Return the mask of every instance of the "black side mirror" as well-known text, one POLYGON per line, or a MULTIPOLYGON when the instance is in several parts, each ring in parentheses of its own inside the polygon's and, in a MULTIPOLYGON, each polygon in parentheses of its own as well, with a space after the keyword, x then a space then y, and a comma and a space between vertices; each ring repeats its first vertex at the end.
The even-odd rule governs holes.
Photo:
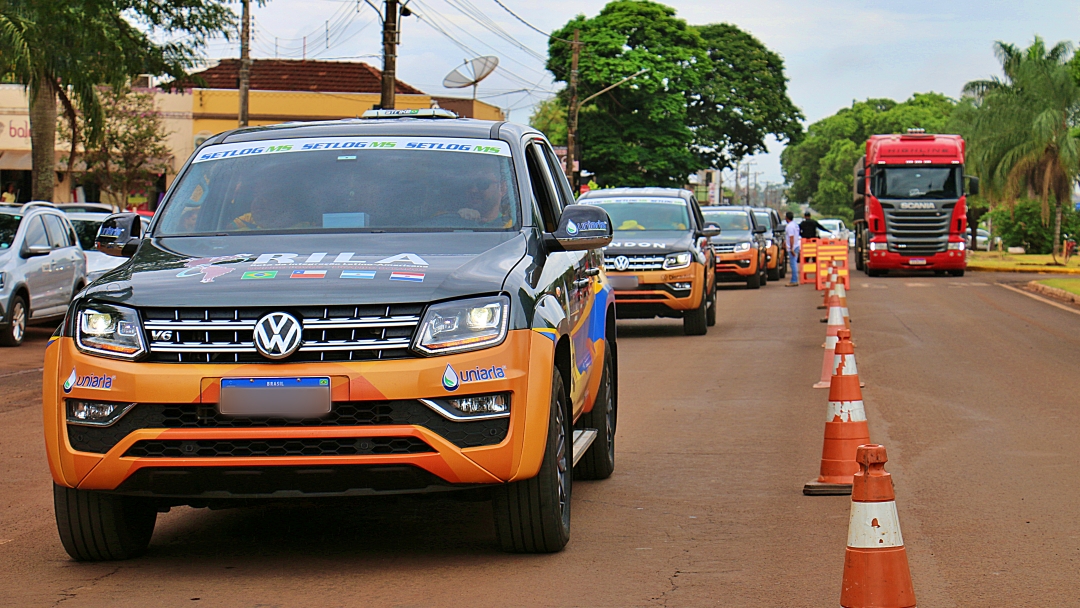
POLYGON ((136 213, 119 213, 108 216, 103 222, 99 230, 95 243, 96 249, 108 255, 119 257, 132 257, 141 241, 142 225, 140 216, 136 213))
POLYGON ((968 179, 969 182, 968 187, 968 195, 978 195, 980 189, 979 182, 979 178, 974 176, 969 176, 968 179))
POLYGON ((766 226, 756 225, 753 231, 754 234, 765 234, 768 230, 766 226))
POLYGON ((866 188, 865 179, 860 175, 855 184, 856 193, 860 195, 866 195, 866 188))
POLYGON ((701 237, 710 238, 718 236, 721 234, 721 229, 719 225, 715 223, 705 223, 704 227, 699 233, 701 237))
POLYGON ((553 233, 545 235, 544 241, 552 251, 575 251, 588 250, 606 247, 613 240, 613 230, 609 216, 602 208, 585 204, 573 204, 567 206, 564 210, 557 230, 553 233))

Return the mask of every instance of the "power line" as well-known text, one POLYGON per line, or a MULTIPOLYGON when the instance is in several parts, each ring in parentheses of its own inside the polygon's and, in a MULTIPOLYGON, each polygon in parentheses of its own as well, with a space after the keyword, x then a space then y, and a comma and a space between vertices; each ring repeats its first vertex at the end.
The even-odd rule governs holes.
POLYGON ((531 29, 551 39, 557 40, 568 44, 572 44, 572 41, 567 40, 553 36, 553 35, 534 26, 530 23, 519 16, 499 0, 493 0, 495 3, 516 19, 531 29))

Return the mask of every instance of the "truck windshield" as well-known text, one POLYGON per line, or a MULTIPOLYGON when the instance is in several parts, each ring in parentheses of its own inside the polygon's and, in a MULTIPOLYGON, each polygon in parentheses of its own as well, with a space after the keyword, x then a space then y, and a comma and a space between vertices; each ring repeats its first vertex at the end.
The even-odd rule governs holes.
POLYGON ((686 202, 680 198, 606 198, 604 199, 584 199, 580 203, 602 207, 611 218, 615 231, 657 231, 688 230, 689 220, 686 202))
POLYGON ((168 198, 156 229, 156 236, 218 235, 248 233, 270 234, 364 232, 509 231, 519 226, 520 211, 508 144, 499 141, 452 138, 368 137, 324 137, 224 144, 202 148, 168 198))
POLYGON ((916 167, 887 167, 877 169, 873 175, 872 191, 879 199, 957 199, 960 195, 961 167, 957 166, 937 167, 928 166, 916 167))
POLYGON ((5 250, 11 247, 21 221, 21 216, 15 215, 0 214, 0 250, 5 250))
POLYGON ((728 211, 715 211, 707 209, 702 210, 706 223, 716 223, 721 229, 721 234, 736 232, 749 232, 751 228, 751 221, 747 212, 734 210, 728 211))
POLYGON ((768 230, 774 229, 771 219, 771 214, 767 212, 759 212, 755 211, 754 214, 758 224, 764 226, 766 226, 768 230))

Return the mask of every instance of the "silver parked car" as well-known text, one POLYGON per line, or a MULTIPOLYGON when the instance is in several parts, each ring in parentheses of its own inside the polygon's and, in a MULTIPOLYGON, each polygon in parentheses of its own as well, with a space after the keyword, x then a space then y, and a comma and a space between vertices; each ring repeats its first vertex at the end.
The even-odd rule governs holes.
POLYGON ((62 319, 73 296, 86 285, 86 259, 73 228, 66 216, 50 203, 33 202, 20 206, 0 205, 0 346, 18 346, 22 341, 28 324, 62 319))

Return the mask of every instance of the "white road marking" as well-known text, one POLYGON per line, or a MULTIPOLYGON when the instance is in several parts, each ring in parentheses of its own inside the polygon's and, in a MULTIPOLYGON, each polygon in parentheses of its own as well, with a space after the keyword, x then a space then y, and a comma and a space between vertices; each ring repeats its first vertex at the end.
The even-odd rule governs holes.
POLYGON ((907 287, 931 287, 932 285, 928 283, 905 283, 906 288, 907 287))
POLYGON ((1080 310, 1042 297, 1008 285, 1000 283, 996 283, 996 285, 1037 300, 1069 312, 1076 314, 1080 314, 1080 310))

